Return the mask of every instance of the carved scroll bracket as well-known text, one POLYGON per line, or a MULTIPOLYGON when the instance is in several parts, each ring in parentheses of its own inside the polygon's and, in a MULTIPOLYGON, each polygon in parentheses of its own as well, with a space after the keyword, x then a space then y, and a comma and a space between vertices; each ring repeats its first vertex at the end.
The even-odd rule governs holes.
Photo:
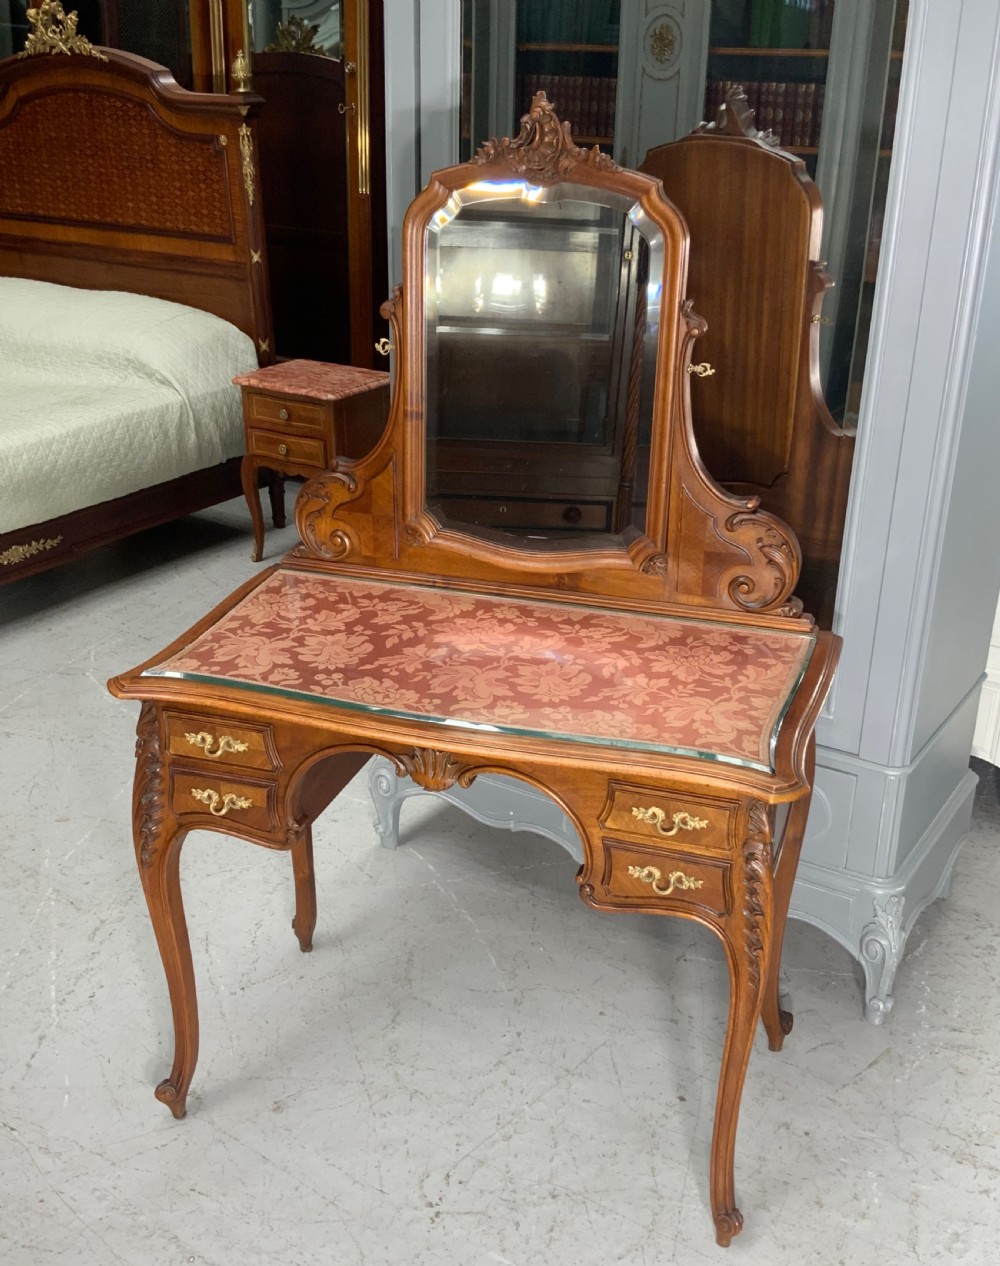
POLYGON ((357 549, 357 541, 345 525, 333 522, 341 506, 354 498, 359 492, 358 482, 352 475, 334 468, 311 480, 305 485, 296 504, 296 524, 303 544, 293 552, 300 557, 315 557, 339 562, 357 549))

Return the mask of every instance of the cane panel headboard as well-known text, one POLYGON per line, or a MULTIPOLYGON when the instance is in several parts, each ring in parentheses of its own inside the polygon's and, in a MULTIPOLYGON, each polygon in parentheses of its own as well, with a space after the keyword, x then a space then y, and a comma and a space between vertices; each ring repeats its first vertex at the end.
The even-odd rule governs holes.
POLYGON ((260 99, 253 94, 212 95, 185 91, 162 66, 111 48, 69 54, 47 53, 0 60, 0 274, 99 289, 121 289, 188 304, 223 317, 254 338, 262 364, 272 360, 273 343, 257 160, 252 114, 260 99))

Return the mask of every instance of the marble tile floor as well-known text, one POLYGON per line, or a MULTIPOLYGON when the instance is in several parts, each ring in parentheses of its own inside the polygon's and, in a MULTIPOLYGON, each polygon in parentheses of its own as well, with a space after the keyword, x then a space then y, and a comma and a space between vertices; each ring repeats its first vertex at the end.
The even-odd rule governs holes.
MULTIPOLYGON (((151 1094, 171 1062, 168 999, 135 872, 128 825, 135 709, 106 695, 105 678, 156 651, 253 571, 246 507, 236 501, 0 591, 0 757, 5 865, 0 898, 0 1261, 6 1266, 256 1266, 658 1266, 725 1261, 763 1266, 989 1266, 1000 1254, 1000 1017, 995 1002, 1000 975, 1000 783, 988 765, 951 894, 921 917, 896 981, 896 1009, 883 1029, 862 1022, 859 970, 844 950, 807 925, 790 924, 784 963, 796 1025, 783 1054, 770 1054, 760 1036, 748 1074, 737 1155, 737 1186, 747 1228, 728 1251, 715 1247, 707 1201, 708 1147, 728 988, 721 953, 708 933, 677 921, 595 914, 577 899, 572 860, 544 839, 491 831, 429 796, 403 807, 403 846, 394 853, 377 846, 362 776, 316 828, 320 913, 314 953, 301 956, 290 928, 292 890, 289 858, 205 832, 185 845, 184 884, 201 990, 202 1052, 186 1121, 176 1123, 151 1094)), ((266 536, 271 561, 294 540, 289 528, 266 536)))

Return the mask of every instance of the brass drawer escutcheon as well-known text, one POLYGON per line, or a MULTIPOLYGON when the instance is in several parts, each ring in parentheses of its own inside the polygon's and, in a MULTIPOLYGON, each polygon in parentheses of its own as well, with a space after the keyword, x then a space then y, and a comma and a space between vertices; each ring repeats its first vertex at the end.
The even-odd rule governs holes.
POLYGON ((218 747, 214 751, 210 749, 215 739, 213 735, 206 731, 196 732, 185 732, 184 737, 192 746, 203 749, 205 756, 211 759, 217 759, 227 753, 240 753, 248 750, 248 743, 234 738, 226 733, 218 737, 218 747))
POLYGON ((253 807, 252 799, 232 793, 227 793, 221 798, 218 792, 211 789, 191 788, 190 793, 195 799, 207 805, 211 814, 220 817, 224 816, 232 809, 245 809, 253 807), (220 800, 222 805, 219 809, 220 800))
POLYGON ((667 876, 668 886, 663 886, 661 870, 654 866, 648 866, 642 867, 629 864, 628 871, 629 876, 642 882, 650 884, 654 892, 662 896, 669 896, 676 890, 693 890, 702 888, 704 880, 688 875, 681 871, 673 871, 667 876))
POLYGON ((672 825, 668 828, 664 826, 668 816, 665 810, 658 807, 641 808, 637 806, 632 808, 632 815, 639 820, 654 826, 660 835, 666 837, 671 837, 675 835, 681 830, 703 830, 710 824, 707 819, 697 818, 685 811, 678 811, 673 814, 671 819, 672 825))

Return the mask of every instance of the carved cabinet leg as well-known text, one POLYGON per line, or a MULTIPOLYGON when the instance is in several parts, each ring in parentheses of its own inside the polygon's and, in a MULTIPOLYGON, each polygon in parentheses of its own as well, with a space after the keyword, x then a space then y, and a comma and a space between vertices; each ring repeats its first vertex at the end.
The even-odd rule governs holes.
POLYGON ((312 830, 310 825, 303 827, 291 849, 295 891, 296 908, 292 926, 303 952, 310 952, 313 947, 313 938, 317 916, 312 830))
POLYGON ((770 966, 773 910, 771 860, 771 832, 769 814, 764 805, 755 801, 750 805, 737 907, 727 920, 725 937, 731 984, 728 1024, 722 1060, 711 1151, 711 1201, 718 1245, 725 1247, 742 1228, 743 1218, 735 1199, 734 1166, 735 1141, 742 1090, 762 1004, 763 988, 770 966))
POLYGON ((159 738, 159 712, 148 702, 142 708, 137 729, 137 762, 133 799, 133 832, 139 872, 168 985, 173 1018, 175 1049, 171 1074, 155 1088, 156 1098, 167 1105, 176 1119, 185 1116, 186 1098, 197 1060, 199 1035, 196 991, 191 952, 180 889, 179 868, 181 849, 186 833, 168 811, 166 803, 167 780, 159 738))

